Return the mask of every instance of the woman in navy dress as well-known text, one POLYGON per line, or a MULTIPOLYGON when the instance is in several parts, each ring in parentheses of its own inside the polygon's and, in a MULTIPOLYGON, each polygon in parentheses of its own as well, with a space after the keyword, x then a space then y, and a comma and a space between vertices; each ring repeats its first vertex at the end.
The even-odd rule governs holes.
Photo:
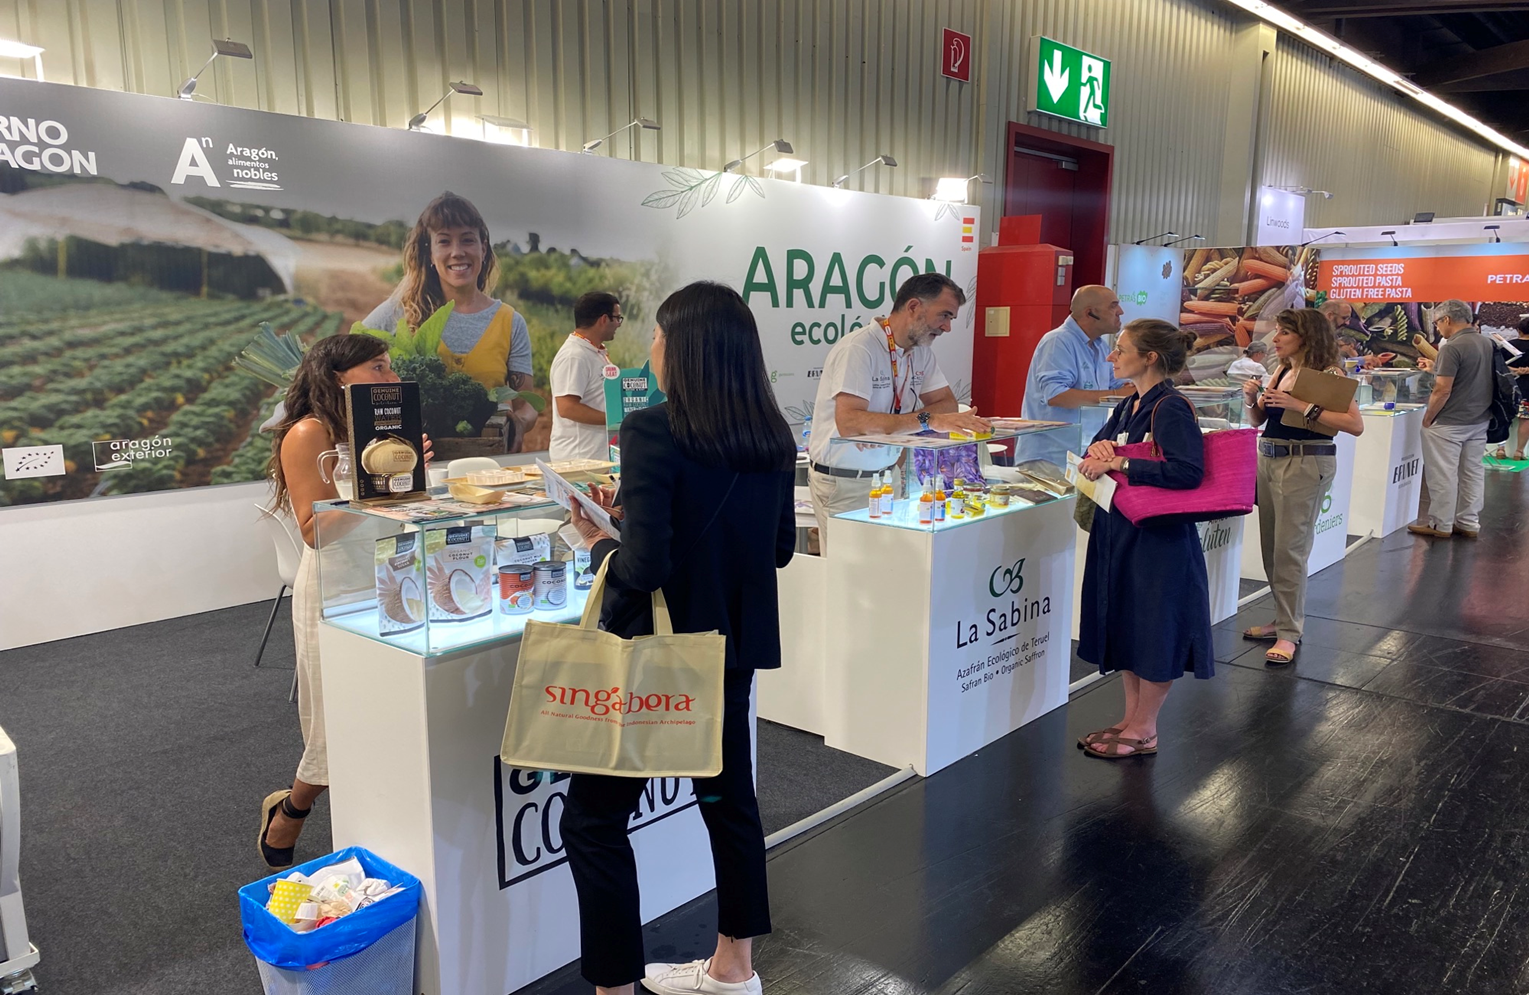
MULTIPOLYGON (((1187 673, 1206 679, 1214 674, 1207 571, 1197 528, 1192 521, 1152 521, 1136 527, 1117 509, 1096 509, 1089 540, 1081 599, 1080 657, 1106 673, 1121 670, 1125 702, 1122 720, 1114 726, 1086 735, 1079 743, 1090 756, 1112 759, 1158 752, 1157 717, 1175 679, 1187 673)), ((1116 377, 1133 381, 1137 393, 1120 403, 1088 449, 1079 471, 1092 481, 1111 470, 1123 473, 1131 484, 1186 490, 1200 485, 1204 470, 1204 445, 1193 405, 1173 387, 1170 378, 1183 369, 1195 336, 1157 319, 1138 319, 1124 327, 1110 356, 1116 377), (1133 460, 1116 455, 1117 444, 1144 442, 1152 434, 1163 460, 1133 460)))

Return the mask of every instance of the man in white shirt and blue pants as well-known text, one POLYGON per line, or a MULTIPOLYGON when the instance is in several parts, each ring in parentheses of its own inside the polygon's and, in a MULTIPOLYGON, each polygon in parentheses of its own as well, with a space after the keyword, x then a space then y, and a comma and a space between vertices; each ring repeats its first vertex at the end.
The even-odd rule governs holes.
POLYGON ((872 476, 892 467, 901 452, 897 448, 829 442, 832 438, 872 434, 916 433, 926 428, 945 433, 954 430, 989 431, 989 423, 971 414, 958 413, 958 401, 937 363, 931 344, 949 330, 967 296, 955 282, 940 273, 925 273, 910 278, 900 287, 890 315, 852 330, 833 346, 826 360, 816 396, 809 446, 809 477, 819 532, 819 552, 827 553, 828 520, 832 515, 867 506, 872 476))

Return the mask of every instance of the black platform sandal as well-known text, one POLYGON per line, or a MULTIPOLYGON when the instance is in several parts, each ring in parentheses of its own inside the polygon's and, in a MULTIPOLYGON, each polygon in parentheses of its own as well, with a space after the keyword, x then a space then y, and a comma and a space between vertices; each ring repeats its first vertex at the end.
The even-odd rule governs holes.
POLYGON ((272 871, 282 871, 292 866, 296 847, 278 848, 272 847, 265 842, 267 834, 279 806, 288 818, 294 820, 304 820, 311 812, 311 808, 307 810, 298 810, 291 806, 290 801, 291 789, 283 789, 268 795, 263 801, 261 809, 261 818, 258 847, 261 858, 272 871))

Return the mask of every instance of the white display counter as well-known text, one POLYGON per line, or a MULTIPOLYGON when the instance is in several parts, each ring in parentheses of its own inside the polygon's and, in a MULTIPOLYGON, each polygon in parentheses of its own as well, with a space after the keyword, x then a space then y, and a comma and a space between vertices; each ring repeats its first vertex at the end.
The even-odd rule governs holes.
MULTIPOLYGON (((1343 559, 1347 545, 1347 534, 1356 531, 1348 527, 1355 468, 1356 437, 1342 432, 1333 438, 1337 448, 1335 477, 1324 499, 1315 527, 1315 538, 1308 560, 1308 576, 1312 575, 1343 559)), ((1242 577, 1267 581, 1261 554, 1261 535, 1257 508, 1246 519, 1242 558, 1242 577)))
MULTIPOLYGON (((376 604, 358 596, 365 585, 352 565, 360 556, 321 558, 327 616, 319 631, 329 755, 333 845, 338 848, 359 844, 420 878, 424 889, 417 944, 416 993, 509 993, 579 957, 577 900, 558 827, 568 777, 507 768, 498 757, 525 619, 494 613, 474 621, 439 624, 401 636, 379 637, 376 604)), ((688 778, 652 781, 632 819, 645 923, 713 888, 708 838, 688 778)), ((333 545, 367 549, 375 539, 416 527, 365 516, 365 522, 333 545)), ((585 595, 570 588, 569 605, 536 618, 577 622, 585 595)), ((513 521, 500 520, 501 535, 511 534, 513 521)))
POLYGON ((1387 409, 1379 405, 1361 405, 1365 431, 1355 442, 1354 479, 1349 509, 1350 531, 1358 534, 1369 533, 1382 537, 1404 528, 1417 517, 1423 476, 1422 437, 1423 405, 1406 404, 1387 409))
POLYGON ((932 531, 873 524, 861 512, 831 520, 832 555, 824 561, 824 643, 826 707, 823 725, 827 744, 896 767, 910 767, 927 776, 1065 703, 1072 655, 1067 630, 1073 586, 1072 497, 956 523, 932 531))

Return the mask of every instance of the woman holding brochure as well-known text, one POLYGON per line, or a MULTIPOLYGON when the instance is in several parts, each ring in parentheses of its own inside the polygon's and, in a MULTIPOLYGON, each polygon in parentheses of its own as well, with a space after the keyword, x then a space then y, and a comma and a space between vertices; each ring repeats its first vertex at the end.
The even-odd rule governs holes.
MULTIPOLYGON (((1123 717, 1116 725, 1085 735, 1078 743, 1091 757, 1117 759, 1158 753, 1158 714, 1175 680, 1188 672, 1205 679, 1214 675, 1207 570, 1195 524, 1189 521, 1134 524, 1118 509, 1096 508, 1091 527, 1082 588, 1079 657, 1097 665, 1102 673, 1121 671, 1125 699, 1123 717)), ((1116 378, 1132 381, 1136 393, 1121 402, 1089 447, 1078 473, 1095 482, 1110 470, 1124 475, 1130 485, 1190 490, 1201 483, 1204 471, 1204 445, 1193 405, 1172 386, 1171 378, 1184 368, 1194 336, 1158 319, 1138 319, 1124 326, 1109 357, 1116 378), (1116 445, 1142 442, 1149 438, 1159 446, 1163 460, 1133 460, 1116 454, 1116 445)))
POLYGON ((789 562, 796 543, 793 479, 796 443, 774 400, 754 318, 742 298, 729 287, 701 281, 674 293, 658 308, 651 354, 652 369, 669 401, 625 415, 620 432, 622 463, 620 542, 613 540, 574 502, 571 521, 591 548, 592 568, 606 567, 607 596, 601 615, 601 628, 628 638, 652 633, 651 593, 662 588, 676 633, 717 631, 726 638, 721 774, 693 780, 699 808, 709 834, 717 884, 718 940, 711 958, 682 964, 645 963, 635 859, 628 837, 629 818, 645 786, 645 779, 576 774, 571 777, 561 827, 579 900, 583 973, 601 992, 630 993, 639 978, 652 993, 761 993, 763 988, 752 967, 751 938, 770 932, 763 831, 753 788, 750 706, 754 670, 781 667, 777 571, 789 562))
POLYGON ((1336 429, 1359 437, 1364 428, 1357 402, 1351 400, 1346 411, 1328 411, 1295 398, 1289 393, 1302 370, 1341 373, 1337 342, 1329 320, 1317 309, 1285 309, 1278 314, 1273 342, 1279 366, 1264 384, 1253 378, 1243 384, 1250 425, 1266 424, 1260 441, 1256 487, 1263 564, 1275 602, 1275 622, 1244 631, 1244 639, 1276 641, 1265 657, 1267 666, 1290 665, 1302 636, 1308 561, 1324 496, 1334 477, 1337 449, 1332 438, 1336 429), (1303 426, 1288 426, 1283 419, 1287 410, 1302 413, 1303 426))

